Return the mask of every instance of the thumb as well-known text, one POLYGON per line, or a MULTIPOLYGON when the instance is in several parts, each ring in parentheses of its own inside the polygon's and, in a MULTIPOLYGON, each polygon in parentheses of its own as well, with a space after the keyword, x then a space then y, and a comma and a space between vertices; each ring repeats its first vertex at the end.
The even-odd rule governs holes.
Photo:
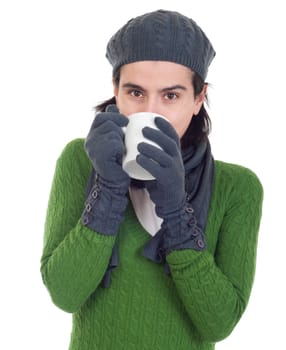
POLYGON ((107 106, 105 111, 108 112, 114 113, 118 113, 119 111, 119 110, 115 104, 112 104, 107 106))

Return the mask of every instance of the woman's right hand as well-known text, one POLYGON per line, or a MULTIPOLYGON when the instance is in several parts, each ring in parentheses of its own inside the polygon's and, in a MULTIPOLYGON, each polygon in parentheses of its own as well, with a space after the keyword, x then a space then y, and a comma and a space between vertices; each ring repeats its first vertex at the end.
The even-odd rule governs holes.
POLYGON ((102 182, 111 189, 126 193, 129 185, 130 179, 126 172, 122 169, 122 160, 125 152, 124 135, 122 128, 128 124, 128 118, 118 112, 119 111, 116 105, 108 105, 105 112, 97 113, 85 142, 85 148, 88 155, 91 160, 96 173, 100 176, 102 182))
POLYGON ((82 215, 82 223, 94 231, 102 234, 113 235, 118 233, 119 225, 123 221, 125 212, 128 202, 127 194, 130 182, 130 178, 122 167, 122 159, 125 151, 123 126, 124 128, 128 123, 128 119, 120 113, 115 105, 109 105, 105 111, 97 114, 85 142, 85 148, 88 155, 91 160, 97 175, 93 186, 86 200, 86 205, 82 215))

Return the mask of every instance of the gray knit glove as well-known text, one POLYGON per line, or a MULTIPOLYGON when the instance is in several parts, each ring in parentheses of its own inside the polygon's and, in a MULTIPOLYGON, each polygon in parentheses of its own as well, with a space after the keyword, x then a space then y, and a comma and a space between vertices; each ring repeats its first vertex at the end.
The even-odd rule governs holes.
POLYGON ((87 199, 85 209, 82 216, 82 223, 98 233, 109 235, 113 235, 118 232, 118 228, 124 217, 124 213, 128 202, 127 195, 130 179, 126 172, 122 168, 122 159, 125 151, 125 147, 123 139, 124 135, 122 128, 128 124, 128 119, 120 113, 115 105, 111 105, 107 107, 105 112, 97 114, 95 118, 85 142, 85 148, 95 170, 96 174, 96 179, 87 199))
POLYGON ((176 249, 185 249, 189 248, 197 250, 201 250, 205 248, 204 237, 203 233, 196 224, 196 219, 192 208, 185 192, 185 171, 180 149, 180 141, 176 132, 169 122, 165 121, 163 118, 157 117, 155 122, 159 130, 147 127, 143 129, 144 136, 159 145, 161 149, 152 145, 143 142, 137 147, 140 153, 137 158, 137 162, 154 176, 156 180, 150 181, 146 181, 145 185, 150 195, 151 200, 155 203, 156 214, 163 219, 160 236, 162 238, 161 247, 166 255, 176 249))

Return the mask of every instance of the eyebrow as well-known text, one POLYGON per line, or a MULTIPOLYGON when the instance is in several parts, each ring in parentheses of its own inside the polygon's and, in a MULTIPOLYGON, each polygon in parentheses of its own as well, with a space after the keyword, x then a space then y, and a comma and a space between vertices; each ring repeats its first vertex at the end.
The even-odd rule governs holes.
POLYGON ((177 84, 169 87, 167 87, 162 89, 161 92, 165 92, 175 90, 184 90, 184 91, 188 89, 186 87, 182 85, 177 84))
MULTIPOLYGON (((164 92, 176 90, 187 90, 187 88, 185 86, 178 84, 174 85, 171 86, 167 87, 166 87, 160 90, 160 92, 164 92)), ((123 83, 123 88, 130 88, 139 90, 145 92, 146 90, 141 86, 136 84, 130 83, 125 83, 124 85, 123 83)))

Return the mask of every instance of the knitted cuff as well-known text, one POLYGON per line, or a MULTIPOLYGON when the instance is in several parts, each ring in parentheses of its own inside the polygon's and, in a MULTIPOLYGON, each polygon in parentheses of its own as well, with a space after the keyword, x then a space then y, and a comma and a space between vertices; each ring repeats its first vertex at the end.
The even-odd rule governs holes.
POLYGON ((162 224, 162 230, 164 231, 163 238, 163 247, 166 255, 174 250, 189 249, 193 249, 198 251, 202 251, 206 249, 206 244, 205 237, 204 233, 198 225, 197 220, 195 216, 194 210, 188 202, 184 206, 176 216, 165 218, 162 224))
POLYGON ((124 213, 127 206, 128 200, 126 195, 120 194, 106 187, 102 184, 96 182, 92 188, 89 194, 85 203, 85 208, 81 218, 82 224, 99 233, 107 235, 113 235, 117 234, 120 224, 124 218, 124 213))

